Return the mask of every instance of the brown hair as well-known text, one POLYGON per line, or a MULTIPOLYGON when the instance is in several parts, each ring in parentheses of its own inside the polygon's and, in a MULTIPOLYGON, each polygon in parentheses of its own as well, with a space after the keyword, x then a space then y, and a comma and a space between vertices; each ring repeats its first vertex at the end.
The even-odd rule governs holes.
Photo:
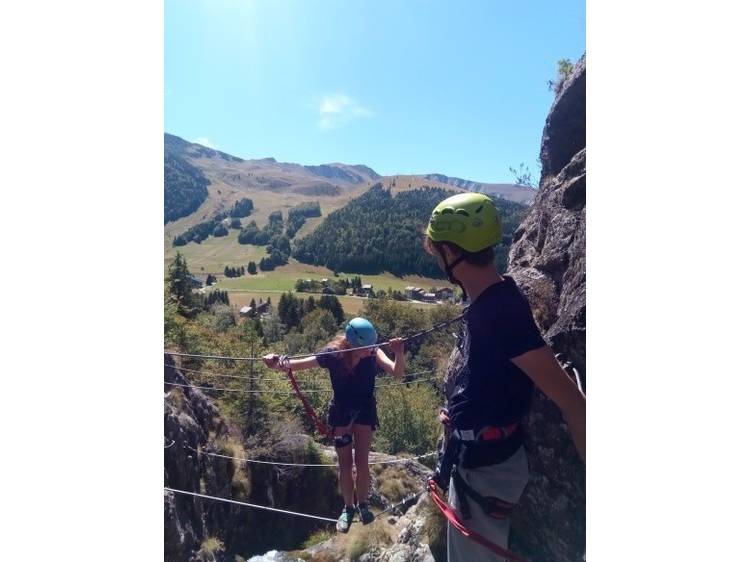
POLYGON ((477 252, 469 252, 449 241, 433 241, 428 236, 424 236, 423 247, 427 252, 433 255, 440 255, 439 248, 444 247, 450 248, 454 253, 463 253, 465 261, 472 265, 481 267, 492 263, 494 259, 494 248, 490 246, 477 252))
MULTIPOLYGON (((334 358, 342 364, 346 372, 352 373, 354 369, 354 361, 353 353, 349 352, 345 353, 340 353, 334 354, 334 358)), ((340 350, 351 349, 352 346, 344 334, 339 334, 330 342, 326 346, 332 350, 340 350)))

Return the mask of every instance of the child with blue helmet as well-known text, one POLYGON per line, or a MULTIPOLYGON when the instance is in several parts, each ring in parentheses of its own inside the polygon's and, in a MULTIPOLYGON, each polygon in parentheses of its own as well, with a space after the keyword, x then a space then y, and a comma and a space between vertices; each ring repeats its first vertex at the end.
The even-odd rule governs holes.
POLYGON ((347 532, 357 509, 363 524, 372 522, 374 517, 367 504, 367 497, 369 489, 369 451, 374 429, 378 428, 378 421, 374 388, 375 377, 378 370, 386 371, 399 379, 404 375, 404 340, 400 338, 391 339, 388 345, 395 355, 395 359, 391 360, 380 347, 371 347, 377 343, 378 335, 372 323, 365 319, 357 317, 347 323, 344 333, 335 337, 320 354, 302 359, 290 360, 281 365, 277 354, 269 354, 263 358, 268 367, 294 371, 320 367, 328 369, 334 394, 329 406, 328 422, 334 432, 339 468, 339 481, 345 504, 337 524, 337 531, 347 532), (352 472, 356 465, 356 485, 358 504, 356 510, 354 503, 355 479, 352 472))

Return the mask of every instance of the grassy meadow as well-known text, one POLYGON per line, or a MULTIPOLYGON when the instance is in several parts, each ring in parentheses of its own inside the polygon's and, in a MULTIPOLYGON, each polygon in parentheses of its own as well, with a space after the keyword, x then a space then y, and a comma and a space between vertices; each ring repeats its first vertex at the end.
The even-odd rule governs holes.
MULTIPOLYGON (((231 291, 228 294, 231 307, 237 311, 250 303, 251 299, 255 299, 256 302, 265 301, 270 297, 272 307, 276 309, 280 296, 285 292, 281 291, 231 291)), ((337 296, 345 313, 354 315, 358 314, 364 302, 363 298, 347 296, 337 296)), ((308 294, 298 293, 294 295, 299 298, 307 298, 308 294)), ((317 299, 322 295, 312 294, 317 299)))
MULTIPOLYGON (((281 210, 285 218, 289 208, 304 202, 319 201, 323 216, 308 219, 294 238, 301 238, 310 233, 332 212, 363 193, 371 184, 342 189, 340 194, 332 197, 303 195, 289 191, 276 191, 256 189, 249 190, 239 189, 223 181, 220 175, 209 168, 206 173, 211 180, 208 199, 195 213, 164 225, 164 259, 165 271, 178 252, 185 258, 191 272, 203 280, 209 272, 218 278, 217 289, 229 291, 231 305, 244 306, 254 297, 257 301, 260 295, 270 296, 274 306, 281 292, 293 291, 297 279, 313 279, 334 278, 333 272, 326 267, 303 264, 291 258, 289 263, 274 270, 235 278, 227 278, 223 275, 225 267, 247 267, 248 262, 253 261, 258 264, 267 254, 263 246, 238 244, 239 230, 230 229, 228 236, 218 238, 211 236, 199 244, 192 242, 178 248, 172 246, 173 238, 190 227, 229 207, 242 197, 250 197, 255 205, 251 215, 241 219, 243 227, 253 220, 262 228, 267 222, 268 214, 281 210)), ((449 286, 446 280, 412 276, 398 277, 388 272, 375 275, 360 275, 364 284, 372 284, 375 290, 404 290, 408 284, 425 288, 449 286)), ((383 183, 392 187, 394 193, 407 190, 422 184, 436 184, 414 176, 397 176, 393 178, 383 178, 383 183)), ((364 302, 360 298, 339 296, 346 313, 357 313, 364 302)), ((339 277, 354 277, 356 273, 340 272, 339 277)), ((414 304, 418 307, 428 307, 432 305, 414 304)))

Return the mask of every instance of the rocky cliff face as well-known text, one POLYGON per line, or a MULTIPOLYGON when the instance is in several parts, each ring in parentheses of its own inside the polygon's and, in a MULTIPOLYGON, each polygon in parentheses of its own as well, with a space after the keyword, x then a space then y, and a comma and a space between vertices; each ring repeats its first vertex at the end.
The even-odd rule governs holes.
MULTIPOLYGON (((204 450, 229 456, 251 457, 243 449, 245 441, 237 430, 227 425, 211 399, 195 389, 165 385, 164 414, 164 486, 170 488, 296 511, 329 515, 340 508, 335 473, 329 470, 253 465, 225 458, 199 454, 195 450, 204 450), (217 448, 217 443, 230 443, 236 448, 228 450, 217 448)), ((215 501, 164 491, 165 560, 178 562, 218 560, 234 562, 237 554, 243 559, 274 547, 292 548, 321 526, 319 522, 305 519, 290 521, 287 516, 215 501)), ((309 443, 309 436, 290 433, 276 453, 279 457, 294 450, 296 458, 276 459, 294 462, 319 462, 301 458, 309 443)), ((191 384, 175 366, 172 357, 165 355, 165 381, 181 384, 191 384)))
MULTIPOLYGON (((565 82, 554 102, 546 121, 541 148, 542 176, 538 193, 526 218, 515 233, 509 256, 508 271, 524 290, 544 336, 556 352, 565 352, 579 370, 585 388, 586 364, 585 243, 586 193, 586 148, 585 119, 586 63, 584 55, 565 82)), ((514 530, 511 547, 534 561, 581 561, 585 551, 585 467, 579 459, 558 409, 538 391, 528 421, 528 449, 532 478, 511 522, 514 530)))

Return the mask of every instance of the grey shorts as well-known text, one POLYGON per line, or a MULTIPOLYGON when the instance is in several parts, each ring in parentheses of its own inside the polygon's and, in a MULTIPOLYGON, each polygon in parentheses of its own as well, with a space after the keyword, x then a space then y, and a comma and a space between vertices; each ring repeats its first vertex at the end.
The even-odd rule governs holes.
MULTIPOLYGON (((522 445, 512 456, 503 463, 474 469, 458 469, 467 484, 484 496, 493 496, 512 503, 518 503, 529 478, 528 462, 525 449, 522 445)), ((462 535, 448 524, 448 562, 498 562, 504 559, 478 543, 462 535)), ((472 518, 463 522, 470 528, 500 546, 507 547, 510 524, 508 519, 495 519, 487 516, 471 498, 466 498, 470 505, 472 518)), ((453 479, 451 479, 449 491, 449 504, 460 513, 453 479)))

